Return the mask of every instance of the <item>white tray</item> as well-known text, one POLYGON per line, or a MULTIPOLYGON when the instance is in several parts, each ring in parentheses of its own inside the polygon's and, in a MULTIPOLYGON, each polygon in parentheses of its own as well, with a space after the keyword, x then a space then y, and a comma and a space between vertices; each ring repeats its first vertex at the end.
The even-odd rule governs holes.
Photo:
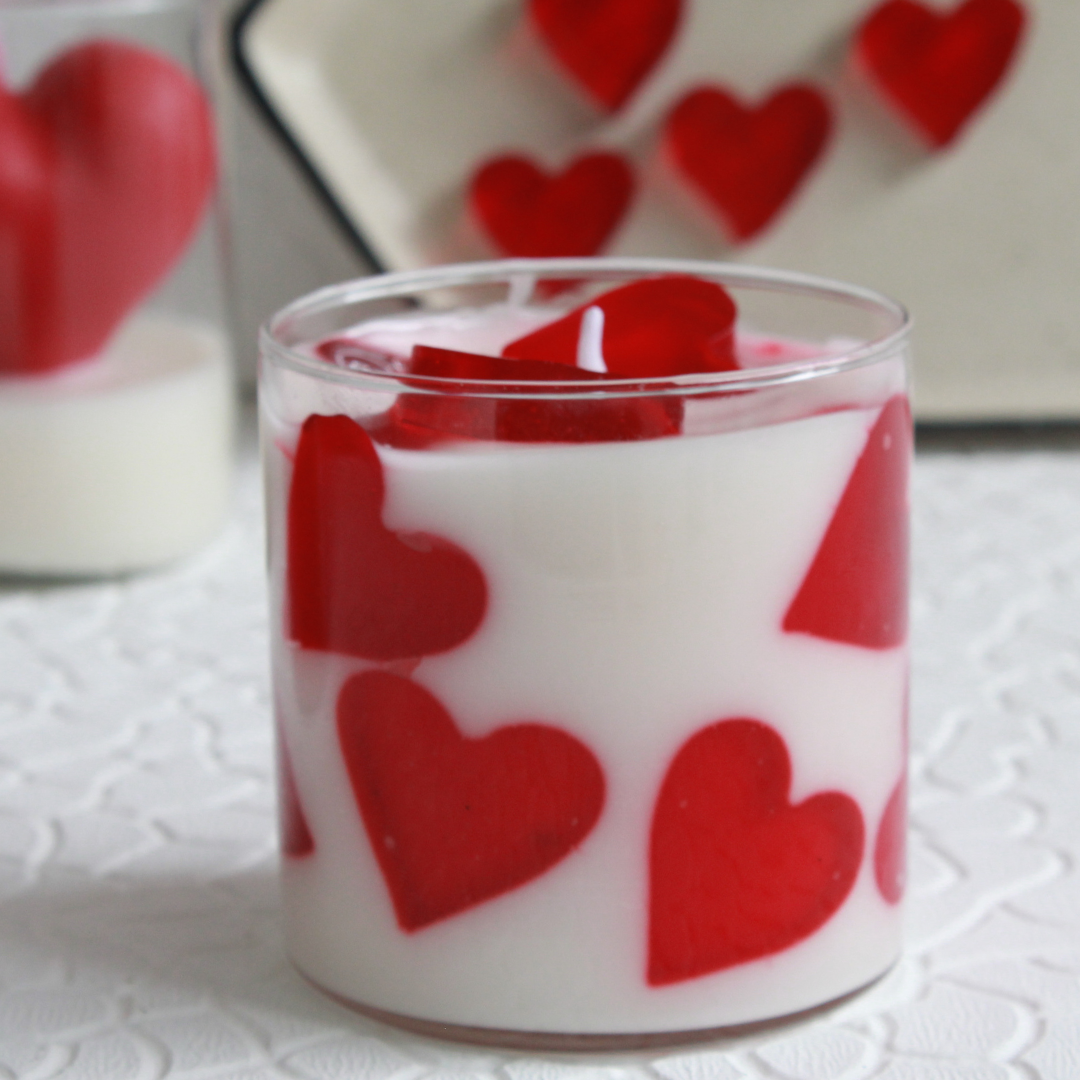
POLYGON ((917 409, 921 420, 1063 419, 1080 416, 1080 321, 1073 314, 1080 285, 1080 214, 1075 212, 1080 161, 1080 66, 1074 60, 1080 37, 1080 7, 1068 0, 1026 0, 1029 28, 1005 79, 954 145, 936 153, 925 152, 852 71, 849 38, 873 0, 686 0, 683 22, 670 50, 622 111, 606 119, 588 105, 525 26, 523 0, 248 0, 233 26, 237 69, 333 208, 345 233, 374 269, 395 269, 490 254, 466 217, 462 191, 479 162, 505 152, 525 152, 552 170, 589 148, 616 148, 634 160, 639 196, 607 252, 734 259, 831 275, 880 288, 910 306, 916 318, 917 409), (682 92, 701 82, 725 84, 749 103, 790 81, 813 81, 832 101, 835 132, 822 158, 770 229, 750 243, 732 249, 710 220, 676 193, 658 159, 658 125, 682 92))

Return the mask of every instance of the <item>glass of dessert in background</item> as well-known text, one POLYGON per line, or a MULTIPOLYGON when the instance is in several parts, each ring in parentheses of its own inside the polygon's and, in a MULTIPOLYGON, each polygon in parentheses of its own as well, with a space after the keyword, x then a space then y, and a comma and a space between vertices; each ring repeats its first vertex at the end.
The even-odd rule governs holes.
POLYGON ((426 1033, 532 1048, 620 1047, 681 1040, 791 1016, 842 998, 877 979, 898 957, 904 849, 906 753, 909 412, 907 315, 871 291, 796 275, 719 264, 640 259, 580 259, 471 264, 374 277, 319 291, 278 313, 263 332, 259 405, 266 477, 286 928, 290 955, 310 981, 368 1014, 426 1033))
POLYGON ((57 0, 0 0, 0 455, 0 572, 54 575, 113 573, 148 567, 188 553, 214 535, 227 512, 232 480, 233 387, 224 313, 223 248, 215 202, 219 169, 214 114, 206 76, 210 37, 205 6, 181 0, 57 0))

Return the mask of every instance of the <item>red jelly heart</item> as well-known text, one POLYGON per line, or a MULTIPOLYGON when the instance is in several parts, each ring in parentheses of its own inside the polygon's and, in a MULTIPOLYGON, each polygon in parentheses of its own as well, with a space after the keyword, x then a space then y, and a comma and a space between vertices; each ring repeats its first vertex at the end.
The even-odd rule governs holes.
POLYGON ((47 66, 26 93, 15 95, 0 86, 0 326, 0 371, 25 374, 43 372, 97 353, 126 314, 155 287, 184 251, 206 209, 215 179, 215 146, 211 113, 201 87, 182 67, 164 56, 123 42, 95 41, 68 51, 47 66))
POLYGON ((282 854, 292 858, 302 858, 314 853, 315 845, 299 796, 289 754, 283 739, 279 736, 277 743, 279 831, 282 854))
POLYGON ((725 89, 709 86, 698 88, 682 98, 667 117, 663 137, 674 164, 721 217, 735 239, 746 241, 764 229, 795 193, 824 149, 832 126, 829 104, 819 91, 808 85, 789 85, 777 91, 757 108, 745 106, 725 89))
POLYGON ((565 364, 530 360, 513 360, 418 345, 414 349, 410 371, 415 374, 456 380, 442 386, 438 394, 402 393, 384 420, 373 428, 373 438, 403 448, 418 448, 447 438, 492 440, 514 442, 557 442, 570 443, 635 441, 678 433, 682 411, 680 400, 661 397, 560 400, 530 396, 527 390, 516 391, 514 399, 477 396, 470 379, 500 382, 603 382, 605 376, 565 364))
POLYGON ((905 396, 895 396, 884 406, 872 430, 799 591, 784 617, 783 628, 789 632, 801 632, 866 648, 886 649, 903 643, 907 630, 908 520, 907 483, 912 444, 910 407, 905 396))
POLYGON ((1017 49, 1026 21, 1024 9, 1016 0, 967 0, 949 13, 942 13, 913 0, 886 0, 871 12, 855 34, 855 58, 892 104, 911 122, 917 131, 935 148, 948 145, 989 97, 1004 76, 1017 49))
POLYGON ((604 312, 602 351, 609 376, 624 378, 649 378, 738 369, 734 354, 735 304, 722 286, 693 277, 672 275, 633 282, 590 300, 558 320, 511 343, 502 350, 503 357, 575 364, 585 310, 595 306, 604 312))
POLYGON ((781 951, 812 934, 840 907, 852 887, 862 859, 864 830, 861 812, 850 796, 837 792, 819 793, 794 806, 788 801, 791 779, 789 754, 783 740, 773 729, 755 719, 731 719, 712 724, 692 736, 677 753, 663 781, 654 813, 650 845, 650 909, 648 983, 663 985, 697 977, 781 951))
POLYGON ((468 201, 488 235, 504 255, 527 257, 590 256, 600 251, 624 216, 632 196, 634 184, 631 168, 622 157, 613 153, 594 153, 577 158, 564 172, 550 177, 531 161, 521 156, 505 156, 480 166, 470 184, 468 201))
POLYGON ((348 417, 312 415, 304 422, 296 452, 288 508, 288 624, 290 637, 302 646, 378 660, 409 658, 443 652, 464 642, 478 627, 486 610, 487 588, 482 571, 468 554, 446 540, 425 533, 405 534, 388 530, 381 519, 385 494, 382 467, 374 445, 363 429, 348 417))
POLYGON ((414 931, 497 896, 540 876, 575 849, 592 829, 605 802, 604 776, 593 754, 581 742, 557 728, 537 723, 517 723, 499 728, 483 738, 465 738, 440 702, 422 687, 402 677, 378 670, 351 677, 340 694, 337 710, 339 738, 357 803, 403 930, 414 931))
POLYGON ((906 822, 906 776, 897 783, 888 801, 879 826, 875 843, 874 860, 875 879, 882 897, 890 904, 897 904, 902 899, 905 882, 906 822))
POLYGON ((596 104, 609 112, 621 107, 667 51, 677 29, 682 11, 682 0, 530 0, 529 8, 533 22, 555 57, 596 104))

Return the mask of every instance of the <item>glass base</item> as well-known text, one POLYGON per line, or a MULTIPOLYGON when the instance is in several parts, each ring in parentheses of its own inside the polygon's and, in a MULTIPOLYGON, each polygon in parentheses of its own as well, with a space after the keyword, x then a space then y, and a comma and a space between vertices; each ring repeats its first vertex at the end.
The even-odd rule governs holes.
POLYGON ((424 1019, 386 1011, 354 1001, 324 987, 297 969, 299 973, 310 985, 339 1004, 370 1019, 423 1037, 490 1048, 552 1052, 615 1052, 667 1048, 743 1038, 818 1017, 845 1004, 882 980, 893 969, 891 964, 882 973, 856 989, 811 1008, 759 1021, 697 1029, 650 1032, 598 1033, 563 1033, 513 1030, 470 1026, 424 1019))

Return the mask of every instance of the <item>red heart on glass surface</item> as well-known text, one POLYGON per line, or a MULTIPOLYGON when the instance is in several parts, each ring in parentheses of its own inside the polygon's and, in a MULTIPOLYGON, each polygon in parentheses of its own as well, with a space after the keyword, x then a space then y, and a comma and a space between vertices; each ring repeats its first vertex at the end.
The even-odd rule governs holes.
POLYGON ((215 180, 215 145, 211 111, 201 87, 187 71, 167 57, 122 42, 94 41, 70 50, 48 65, 26 92, 16 95, 0 86, 0 326, 0 371, 15 374, 43 372, 96 354, 128 312, 151 291, 182 254, 204 214, 215 180))
POLYGON ((783 621, 784 631, 804 633, 865 648, 886 649, 903 643, 907 631, 908 523, 908 476, 912 445, 912 422, 908 399, 900 394, 887 401, 871 431, 811 565, 783 621))
POLYGON ((967 0, 950 13, 941 13, 913 0, 886 0, 871 12, 855 33, 855 57, 888 99, 935 148, 949 144, 1000 83, 1015 53, 1025 25, 1025 11, 1016 0, 967 0))
POLYGON ((277 744, 279 832, 282 854, 292 858, 302 858, 314 854, 315 844, 300 799, 289 754, 283 738, 279 733, 277 744))
POLYGON ((694 277, 673 275, 636 281, 594 298, 555 321, 507 345, 502 351, 503 357, 576 364, 583 317, 589 308, 599 308, 604 314, 601 348, 609 376, 624 378, 662 377, 737 369, 734 351, 735 304, 723 286, 694 277))
POLYGON ((664 778, 654 812, 650 844, 650 906, 648 983, 663 985, 694 978, 781 951, 812 934, 840 907, 854 883, 862 858, 865 826, 857 803, 840 792, 820 792, 793 806, 788 800, 791 780, 790 758, 783 739, 769 726, 752 719, 729 719, 712 724, 693 735, 678 751, 664 778))
POLYGON ((533 22, 555 57, 596 104, 607 111, 615 111, 629 98, 668 49, 679 24, 683 0, 530 0, 529 8, 533 22))
POLYGON ((875 880, 882 897, 890 904, 897 904, 902 898, 905 884, 906 852, 906 775, 897 784, 890 796, 878 828, 875 844, 874 857, 875 880))
POLYGON ((825 147, 833 123, 827 99, 812 86, 795 84, 781 88, 756 108, 745 106, 729 92, 710 85, 691 91, 678 102, 665 121, 664 140, 675 166, 719 213, 733 237, 746 241, 762 231, 793 195, 825 147))
POLYGON ((517 723, 499 728, 483 738, 465 738, 440 702, 425 689, 403 677, 380 671, 370 671, 351 677, 340 694, 337 711, 339 737, 352 786, 368 836, 388 887, 401 929, 414 931, 508 891, 544 873, 578 846, 594 825, 604 804, 605 783, 599 764, 586 746, 560 729, 537 723, 517 723))
POLYGON ((400 394, 386 419, 373 432, 373 437, 388 444, 414 448, 449 438, 464 438, 519 442, 557 442, 570 443, 635 441, 678 433, 682 414, 681 401, 665 398, 552 399, 543 396, 542 385, 536 398, 518 389, 513 399, 470 395, 470 380, 517 383, 520 379, 549 385, 553 382, 602 382, 605 376, 561 363, 508 359, 418 345, 414 347, 410 373, 456 380, 443 386, 441 394, 400 394))
POLYGON ((578 157, 562 173, 550 177, 526 157, 512 155, 491 160, 478 169, 469 185, 469 204, 488 235, 504 255, 527 257, 590 256, 600 251, 624 216, 632 196, 634 184, 631 168, 623 158, 613 153, 596 153, 578 157))
POLYGON ((369 435, 349 417, 312 415, 304 422, 296 451, 288 507, 288 621, 290 637, 304 647, 378 660, 402 659, 443 652, 464 642, 478 627, 486 610, 487 588, 482 570, 468 554, 444 539, 424 533, 406 534, 389 531, 381 521, 385 492, 381 462, 369 435))

